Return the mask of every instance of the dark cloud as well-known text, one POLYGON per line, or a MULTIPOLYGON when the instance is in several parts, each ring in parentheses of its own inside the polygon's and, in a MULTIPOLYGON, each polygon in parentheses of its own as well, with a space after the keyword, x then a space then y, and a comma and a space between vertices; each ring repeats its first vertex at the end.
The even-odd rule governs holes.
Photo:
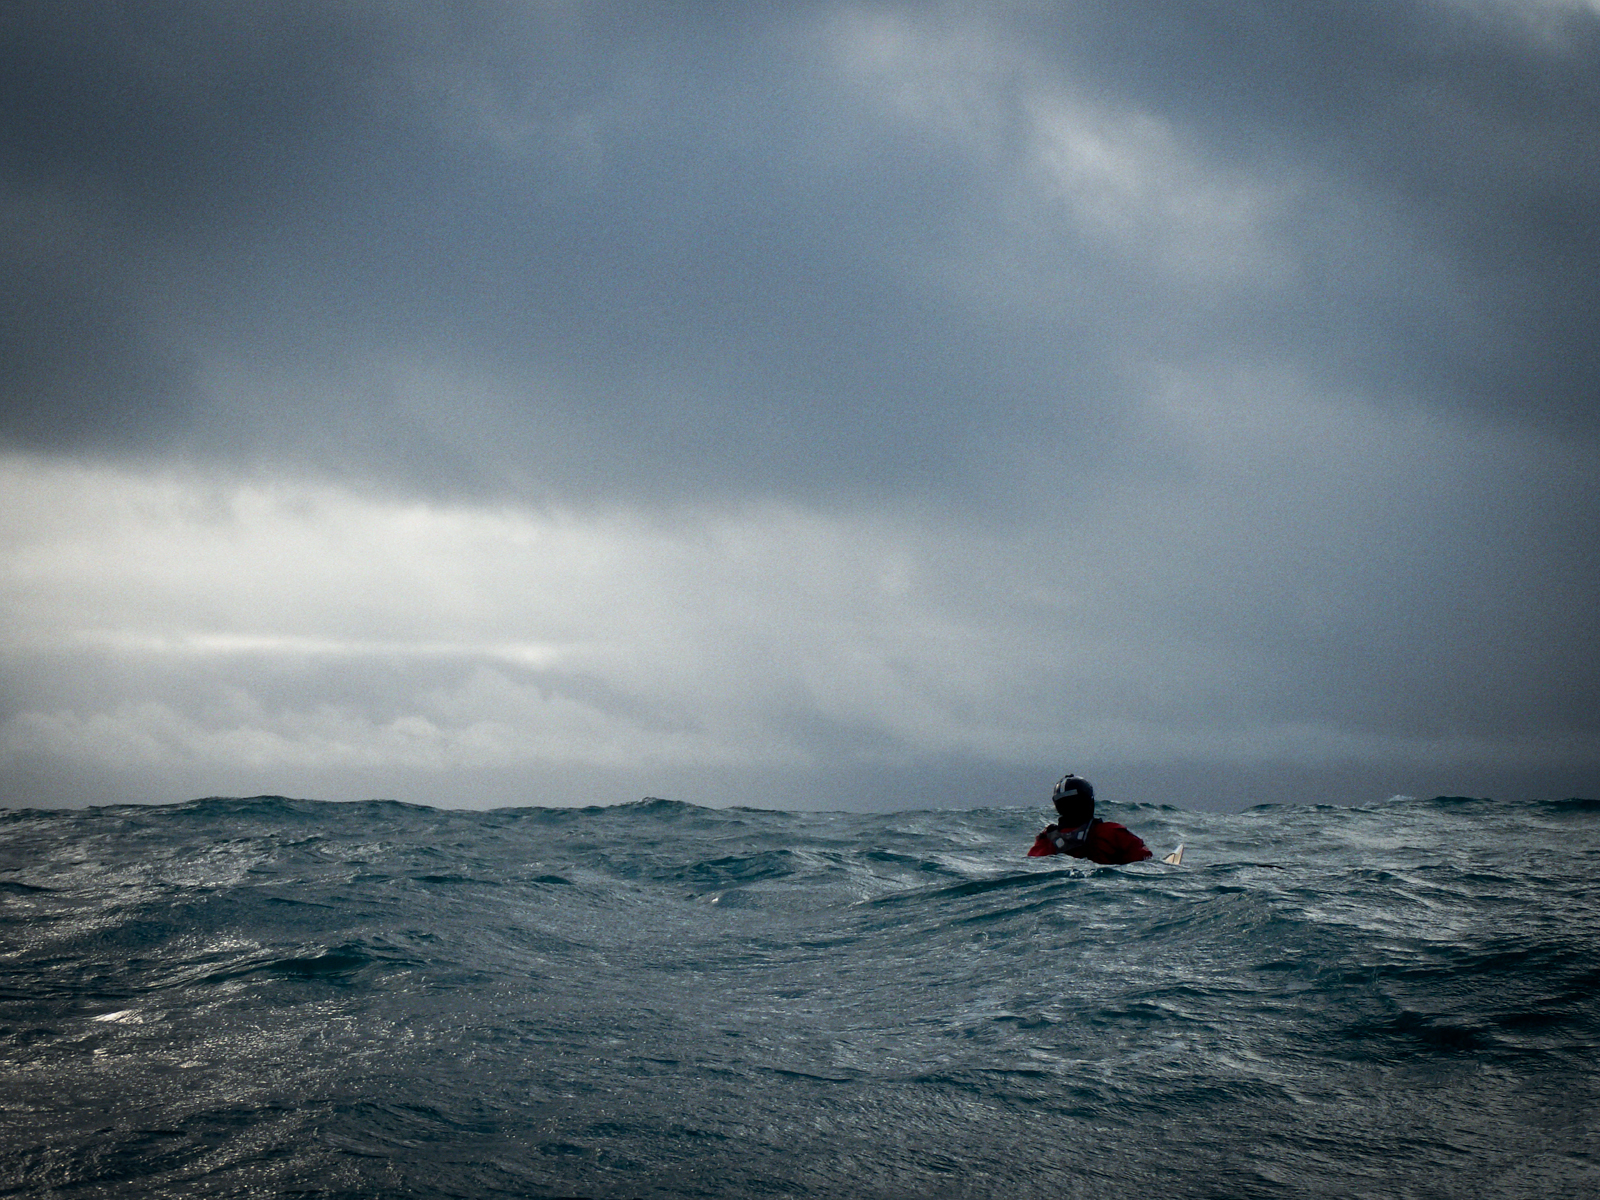
POLYGON ((1600 297, 1600 228, 1592 218, 1600 156, 1600 15, 1582 6, 1436 2, 1373 6, 1335 1, 1302 5, 1179 3, 1084 6, 1068 37, 1054 40, 1073 71, 1197 131, 1210 150, 1254 170, 1304 166, 1328 201, 1305 206, 1306 281, 1275 329, 1278 351, 1291 353, 1297 337, 1307 364, 1336 363, 1332 379, 1503 415, 1592 428, 1600 369, 1593 315, 1600 297), (1375 235, 1384 258, 1369 253, 1375 235))
POLYGON ((1088 441, 1120 426, 1135 365, 1245 357, 1291 363, 1329 387, 1479 409, 1511 419, 1587 423, 1600 374, 1592 328, 1600 276, 1591 207, 1600 101, 1600 23, 1582 9, 1559 16, 1539 34, 1482 6, 1084 5, 1065 12, 877 9, 935 38, 984 37, 1011 56, 982 81, 995 115, 978 138, 891 117, 841 74, 830 38, 874 9, 712 7, 644 18, 622 8, 457 4, 424 13, 363 5, 267 4, 239 10, 180 3, 115 10, 75 4, 13 6, 6 16, 0 135, 9 213, 4 437, 15 446, 183 451, 387 476, 434 488, 665 496, 685 488, 804 495, 982 491, 995 444, 1088 441), (1269 228, 1295 258, 1289 286, 1237 279, 1207 289, 1174 281, 1160 263, 1073 230, 1012 222, 1028 168, 1027 95, 1042 88, 1154 114, 1178 132, 1178 149, 1246 178, 1293 182, 1294 200, 1269 228), (998 315, 948 277, 1015 269, 1046 290, 1042 303, 998 315), (426 395, 406 371, 434 369, 426 395))
POLYGON ((13 254, 5 265, 9 285, 0 296, 0 390, 4 395, 5 436, 17 443, 50 451, 71 451, 85 444, 106 443, 158 456, 189 435, 196 421, 196 386, 191 367, 180 350, 151 339, 140 301, 120 278, 102 275, 103 265, 89 256, 40 261, 13 254))

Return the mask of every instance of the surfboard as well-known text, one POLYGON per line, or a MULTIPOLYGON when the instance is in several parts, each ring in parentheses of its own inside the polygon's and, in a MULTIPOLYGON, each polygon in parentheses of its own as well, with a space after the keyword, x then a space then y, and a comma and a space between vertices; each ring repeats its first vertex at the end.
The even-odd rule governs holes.
POLYGON ((1162 859, 1163 863, 1171 865, 1181 865, 1184 848, 1184 844, 1179 844, 1174 851, 1169 854, 1162 859))

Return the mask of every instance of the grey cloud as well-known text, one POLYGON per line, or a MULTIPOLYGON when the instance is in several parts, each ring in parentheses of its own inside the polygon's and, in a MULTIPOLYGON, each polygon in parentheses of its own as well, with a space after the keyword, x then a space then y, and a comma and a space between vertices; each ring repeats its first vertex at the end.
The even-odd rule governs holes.
POLYGON ((272 400, 238 394, 222 411, 194 412, 185 442, 227 453, 238 444, 316 458, 330 402, 353 414, 336 452, 406 476, 461 434, 460 413, 398 403, 375 358, 440 359, 497 377, 511 403, 475 405, 487 436, 458 450, 463 485, 490 446, 556 446, 532 467, 581 489, 585 464, 622 459, 603 481, 648 479, 654 459, 696 460, 702 475, 748 461, 770 481, 834 466, 895 476, 895 449, 912 446, 915 472, 947 475, 937 423, 906 422, 906 412, 972 394, 961 363, 997 358, 934 306, 910 300, 871 269, 885 204, 900 206, 903 228, 930 220, 941 190, 917 179, 908 202, 893 178, 840 194, 800 196, 782 174, 798 116, 762 96, 775 81, 750 63, 719 79, 726 58, 715 43, 634 45, 629 54, 579 43, 580 58, 628 103, 596 161, 570 139, 570 112, 614 102, 576 70, 530 97, 506 78, 529 63, 500 61, 483 11, 471 42, 392 46, 396 34, 299 9, 232 19, 198 7, 159 27, 101 29, 85 17, 42 17, 10 82, 9 172, 23 190, 88 195, 98 253, 86 266, 97 290, 129 293, 101 314, 81 288, 27 288, 6 433, 27 445, 123 444, 146 404, 200 384, 149 365, 213 355, 296 376, 272 400), (525 133, 503 148, 451 106, 453 87, 478 88, 525 133), (108 363, 79 384, 83 361, 108 363), (879 212, 862 230, 849 213, 879 212))
POLYGON ((4 436, 15 442, 52 451, 71 451, 88 442, 111 442, 143 454, 160 455, 189 434, 195 424, 198 391, 191 364, 181 350, 150 338, 141 303, 125 280, 101 275, 104 265, 85 255, 41 261, 35 256, 11 254, 0 257, 9 285, 0 296, 0 391, 4 396, 4 436))
POLYGON ((1592 428, 1600 362, 1593 316, 1600 297, 1600 228, 1592 217, 1600 164, 1600 16, 1584 6, 1436 3, 1373 6, 1335 2, 1293 6, 1192 4, 1086 5, 1087 36, 1057 42, 1072 67, 1199 132, 1213 152, 1253 168, 1303 163, 1338 202, 1354 205, 1365 228, 1348 226, 1339 205, 1307 208, 1307 280, 1278 331, 1280 349, 1304 337, 1308 363, 1338 362, 1341 373, 1378 392, 1401 390, 1506 416, 1592 428), (1360 253, 1374 232, 1380 234, 1388 267, 1360 253))
POLYGON ((5 439, 42 449, 174 446, 199 453, 385 476, 438 490, 668 496, 685 489, 792 495, 981 493, 996 443, 1076 442, 1123 426, 1132 365, 1243 356, 1291 362, 1329 386, 1477 407, 1509 418, 1586 423, 1600 373, 1593 346, 1596 237, 1583 180, 1594 178, 1600 47, 1594 18, 1574 12, 1551 43, 1448 4, 1245 9, 1187 5, 886 12, 944 33, 975 29, 1017 53, 998 79, 996 150, 889 120, 839 81, 824 32, 849 9, 734 7, 644 18, 621 9, 462 4, 421 16, 372 6, 167 4, 110 16, 101 5, 39 5, 11 10, 1 104, 13 258, 34 255, 8 295, 5 439), (1273 230, 1299 256, 1292 284, 1196 287, 1064 227, 1043 235, 1005 226, 1026 138, 1016 123, 1028 88, 1058 86, 1159 114, 1214 162, 1301 189, 1273 230), (1049 302, 999 317, 925 269, 941 262, 981 274, 1006 258, 1028 261, 1049 302), (456 401, 420 395, 395 376, 396 364, 430 364, 461 380, 456 401), (81 230, 75 247, 56 249, 40 211, 69 208, 81 230))

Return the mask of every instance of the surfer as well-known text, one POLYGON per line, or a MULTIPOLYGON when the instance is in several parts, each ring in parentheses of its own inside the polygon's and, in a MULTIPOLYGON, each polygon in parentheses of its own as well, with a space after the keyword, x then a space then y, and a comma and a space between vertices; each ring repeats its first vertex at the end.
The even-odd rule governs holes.
POLYGON ((1124 864, 1152 858, 1153 854, 1139 837, 1120 824, 1094 818, 1093 786, 1086 780, 1069 773, 1056 784, 1051 800, 1060 819, 1040 833, 1028 853, 1029 857, 1063 854, 1101 864, 1124 864))

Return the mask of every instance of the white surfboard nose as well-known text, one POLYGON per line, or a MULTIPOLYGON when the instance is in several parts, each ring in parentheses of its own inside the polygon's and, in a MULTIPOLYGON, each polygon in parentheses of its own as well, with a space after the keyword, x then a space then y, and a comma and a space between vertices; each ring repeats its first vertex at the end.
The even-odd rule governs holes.
POLYGON ((1184 844, 1179 844, 1174 851, 1167 855, 1162 861, 1167 864, 1172 865, 1181 865, 1184 848, 1184 844))

